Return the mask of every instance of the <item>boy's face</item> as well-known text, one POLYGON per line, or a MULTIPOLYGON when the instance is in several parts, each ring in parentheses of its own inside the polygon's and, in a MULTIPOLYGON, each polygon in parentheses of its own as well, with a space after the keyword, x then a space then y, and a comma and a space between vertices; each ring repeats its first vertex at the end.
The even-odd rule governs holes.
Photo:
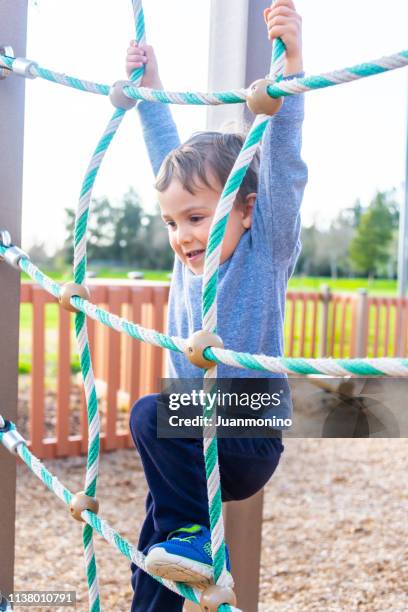
MULTIPOLYGON (((200 186, 194 195, 187 191, 177 179, 173 179, 166 191, 158 193, 162 217, 168 228, 170 245, 179 258, 195 275, 203 274, 205 253, 211 225, 222 190, 221 186, 215 178, 211 176, 212 189, 205 185, 200 186)), ((243 233, 250 228, 252 220, 252 210, 257 194, 251 194, 245 203, 234 205, 229 216, 221 253, 221 263, 225 262, 233 253, 243 233)))

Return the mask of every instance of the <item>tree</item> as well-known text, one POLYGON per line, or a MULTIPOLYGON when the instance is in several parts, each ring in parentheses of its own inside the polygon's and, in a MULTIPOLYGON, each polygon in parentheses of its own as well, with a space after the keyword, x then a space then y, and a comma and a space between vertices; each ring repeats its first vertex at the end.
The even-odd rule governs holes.
POLYGON ((355 225, 360 213, 359 208, 359 201, 352 208, 339 211, 337 216, 331 223, 329 230, 323 240, 319 241, 318 248, 319 255, 324 248, 325 257, 329 260, 330 265, 330 274, 333 279, 349 274, 350 270, 349 249, 355 230, 355 225))
POLYGON ((359 226, 364 209, 361 203, 360 199, 357 199, 354 204, 351 208, 346 209, 345 213, 350 219, 351 225, 355 228, 359 226))
POLYGON ((143 224, 146 216, 142 207, 140 199, 137 193, 131 188, 125 195, 119 205, 115 210, 116 214, 112 243, 112 259, 117 262, 124 264, 142 267, 143 253, 145 249, 142 238, 143 228, 143 224))
MULTIPOLYGON (((112 259, 113 255, 112 250, 117 215, 116 211, 107 198, 92 200, 90 212, 88 220, 87 239, 87 255, 89 260, 107 260, 112 259)), ((66 208, 66 226, 67 238, 64 245, 65 253, 65 262, 71 264, 73 260, 73 251, 75 218, 75 210, 66 208)))
MULTIPOLYGON (((151 215, 144 211, 139 196, 134 190, 130 189, 118 204, 114 206, 105 198, 92 201, 88 225, 87 235, 88 239, 87 246, 88 261, 96 262, 104 262, 121 266, 155 269, 171 269, 174 257, 168 242, 168 235, 158 209, 151 215)), ((73 257, 73 239, 75 220, 74 210, 66 209, 66 228, 68 236, 64 248, 64 257, 66 262, 71 264, 73 257)))
POLYGON ((295 269, 296 274, 302 274, 307 276, 320 275, 324 274, 320 268, 319 263, 316 256, 317 252, 317 246, 322 237, 323 233, 314 224, 308 227, 302 225, 301 232, 301 241, 302 247, 295 269))
POLYGON ((168 236, 168 231, 165 226, 161 217, 158 207, 154 214, 150 215, 144 229, 144 234, 145 244, 150 246, 147 250, 148 264, 146 267, 153 269, 167 270, 173 268, 174 254, 170 246, 168 236))
POLYGON ((390 199, 393 193, 382 192, 378 192, 370 204, 368 208, 361 216, 360 221, 355 234, 351 242, 349 251, 351 263, 357 271, 367 274, 371 277, 378 271, 380 267, 387 263, 390 256, 389 248, 393 237, 393 231, 397 222, 396 206, 395 202, 390 199))
POLYGON ((327 230, 318 229, 315 224, 309 227, 302 227, 301 239, 302 249, 296 270, 297 273, 316 276, 330 276, 335 278, 349 274, 351 266, 349 260, 348 252, 360 206, 358 202, 351 208, 343 209, 331 223, 327 230))

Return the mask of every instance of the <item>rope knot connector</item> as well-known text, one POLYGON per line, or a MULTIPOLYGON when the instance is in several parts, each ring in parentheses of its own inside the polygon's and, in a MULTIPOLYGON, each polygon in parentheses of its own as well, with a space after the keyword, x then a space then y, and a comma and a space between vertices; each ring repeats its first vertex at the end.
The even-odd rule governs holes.
POLYGON ((126 96, 123 90, 125 86, 135 86, 134 82, 121 80, 117 81, 111 86, 109 96, 110 100, 114 107, 124 110, 128 110, 134 107, 137 101, 133 99, 126 96))
POLYGON ((222 339, 214 333, 203 330, 200 330, 193 333, 187 341, 187 345, 185 351, 186 356, 192 364, 198 367, 208 369, 214 366, 216 362, 205 358, 203 352, 208 348, 225 348, 222 339))
POLYGON ((237 603, 236 597, 234 591, 229 587, 216 585, 212 585, 203 590, 200 600, 200 607, 202 612, 217 612, 220 606, 224 604, 229 604, 235 607, 237 603))
POLYGON ((272 116, 276 114, 280 109, 283 103, 282 97, 277 98, 273 98, 269 95, 267 90, 268 86, 272 85, 273 81, 269 79, 259 79, 253 83, 249 88, 249 92, 247 98, 247 106, 255 115, 263 114, 272 116))
POLYGON ((99 508, 99 502, 96 498, 86 495, 84 491, 80 491, 72 497, 71 501, 69 505, 69 510, 72 517, 76 520, 81 522, 85 522, 81 516, 81 514, 84 510, 88 510, 97 515, 99 508))
POLYGON ((68 282, 61 286, 61 290, 59 298, 60 305, 65 309, 71 312, 80 312, 76 307, 72 305, 70 301, 72 297, 76 296, 88 301, 90 301, 90 292, 87 286, 71 282, 68 282))
POLYGON ((13 72, 18 75, 30 79, 35 79, 37 74, 33 74, 32 69, 38 68, 38 64, 30 59, 18 57, 14 59, 13 64, 13 72))

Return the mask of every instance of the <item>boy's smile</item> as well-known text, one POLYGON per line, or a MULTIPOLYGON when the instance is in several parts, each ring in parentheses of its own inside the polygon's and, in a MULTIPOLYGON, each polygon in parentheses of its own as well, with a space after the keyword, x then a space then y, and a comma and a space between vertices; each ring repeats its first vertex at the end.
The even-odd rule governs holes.
MULTIPOLYGON (((204 267, 205 252, 211 225, 222 190, 216 179, 211 176, 211 184, 214 188, 204 185, 200 185, 193 194, 186 190, 178 179, 172 180, 168 188, 164 191, 158 193, 159 202, 163 219, 168 228, 170 245, 179 258, 194 274, 199 275, 203 273, 204 267)), ((251 225, 252 209, 256 194, 247 197, 247 204, 234 204, 227 225, 221 253, 221 263, 225 262, 233 253, 242 235, 251 225)))

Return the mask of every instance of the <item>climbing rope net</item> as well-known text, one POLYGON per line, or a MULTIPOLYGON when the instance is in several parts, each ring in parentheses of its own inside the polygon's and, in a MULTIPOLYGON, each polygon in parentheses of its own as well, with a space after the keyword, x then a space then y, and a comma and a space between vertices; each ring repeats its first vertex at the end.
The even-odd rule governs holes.
MULTIPOLYGON (((253 88, 210 93, 161 91, 140 87, 145 68, 136 69, 128 81, 118 81, 112 86, 83 80, 43 68, 31 60, 0 55, 0 70, 29 78, 40 78, 83 91, 110 97, 115 110, 92 156, 83 181, 76 216, 74 239, 74 283, 62 286, 43 274, 20 248, 13 244, 7 231, 0 232, 0 258, 17 269, 26 272, 34 281, 59 300, 64 307, 75 312, 75 328, 86 396, 89 434, 84 494, 85 506, 75 506, 73 494, 30 452, 24 439, 18 432, 14 424, 0 416, 0 441, 9 451, 18 455, 40 480, 84 522, 83 535, 90 611, 100 611, 100 598, 93 537, 95 531, 146 572, 145 557, 97 514, 97 508, 86 504, 86 500, 95 501, 100 451, 100 419, 86 323, 87 316, 135 339, 166 349, 185 353, 188 358, 194 347, 191 339, 172 337, 144 327, 108 312, 91 303, 84 284, 87 268, 87 228, 93 187, 106 152, 126 113, 139 100, 170 104, 214 105, 244 103, 250 100, 253 88)), ((221 363, 240 368, 267 371, 280 374, 350 376, 408 376, 408 359, 401 358, 349 359, 293 359, 237 352, 210 343, 201 348, 201 357, 205 359, 203 387, 208 392, 217 376, 217 364, 221 363)), ((229 215, 241 184, 255 154, 271 116, 261 113, 256 117, 222 192, 211 227, 205 257, 202 298, 202 332, 215 334, 217 322, 217 284, 222 244, 229 215)), ((270 72, 265 85, 265 91, 271 100, 352 81, 408 65, 408 50, 370 62, 320 75, 282 80, 286 47, 280 39, 273 42, 270 72)), ((216 430, 213 424, 203 429, 203 444, 208 496, 214 578, 215 584, 223 588, 224 598, 218 607, 222 612, 238 611, 228 593, 228 583, 216 430)), ((202 591, 191 586, 153 576, 159 582, 180 595, 205 608, 202 591)), ((137 44, 145 44, 145 23, 141 0, 132 0, 137 44)))

